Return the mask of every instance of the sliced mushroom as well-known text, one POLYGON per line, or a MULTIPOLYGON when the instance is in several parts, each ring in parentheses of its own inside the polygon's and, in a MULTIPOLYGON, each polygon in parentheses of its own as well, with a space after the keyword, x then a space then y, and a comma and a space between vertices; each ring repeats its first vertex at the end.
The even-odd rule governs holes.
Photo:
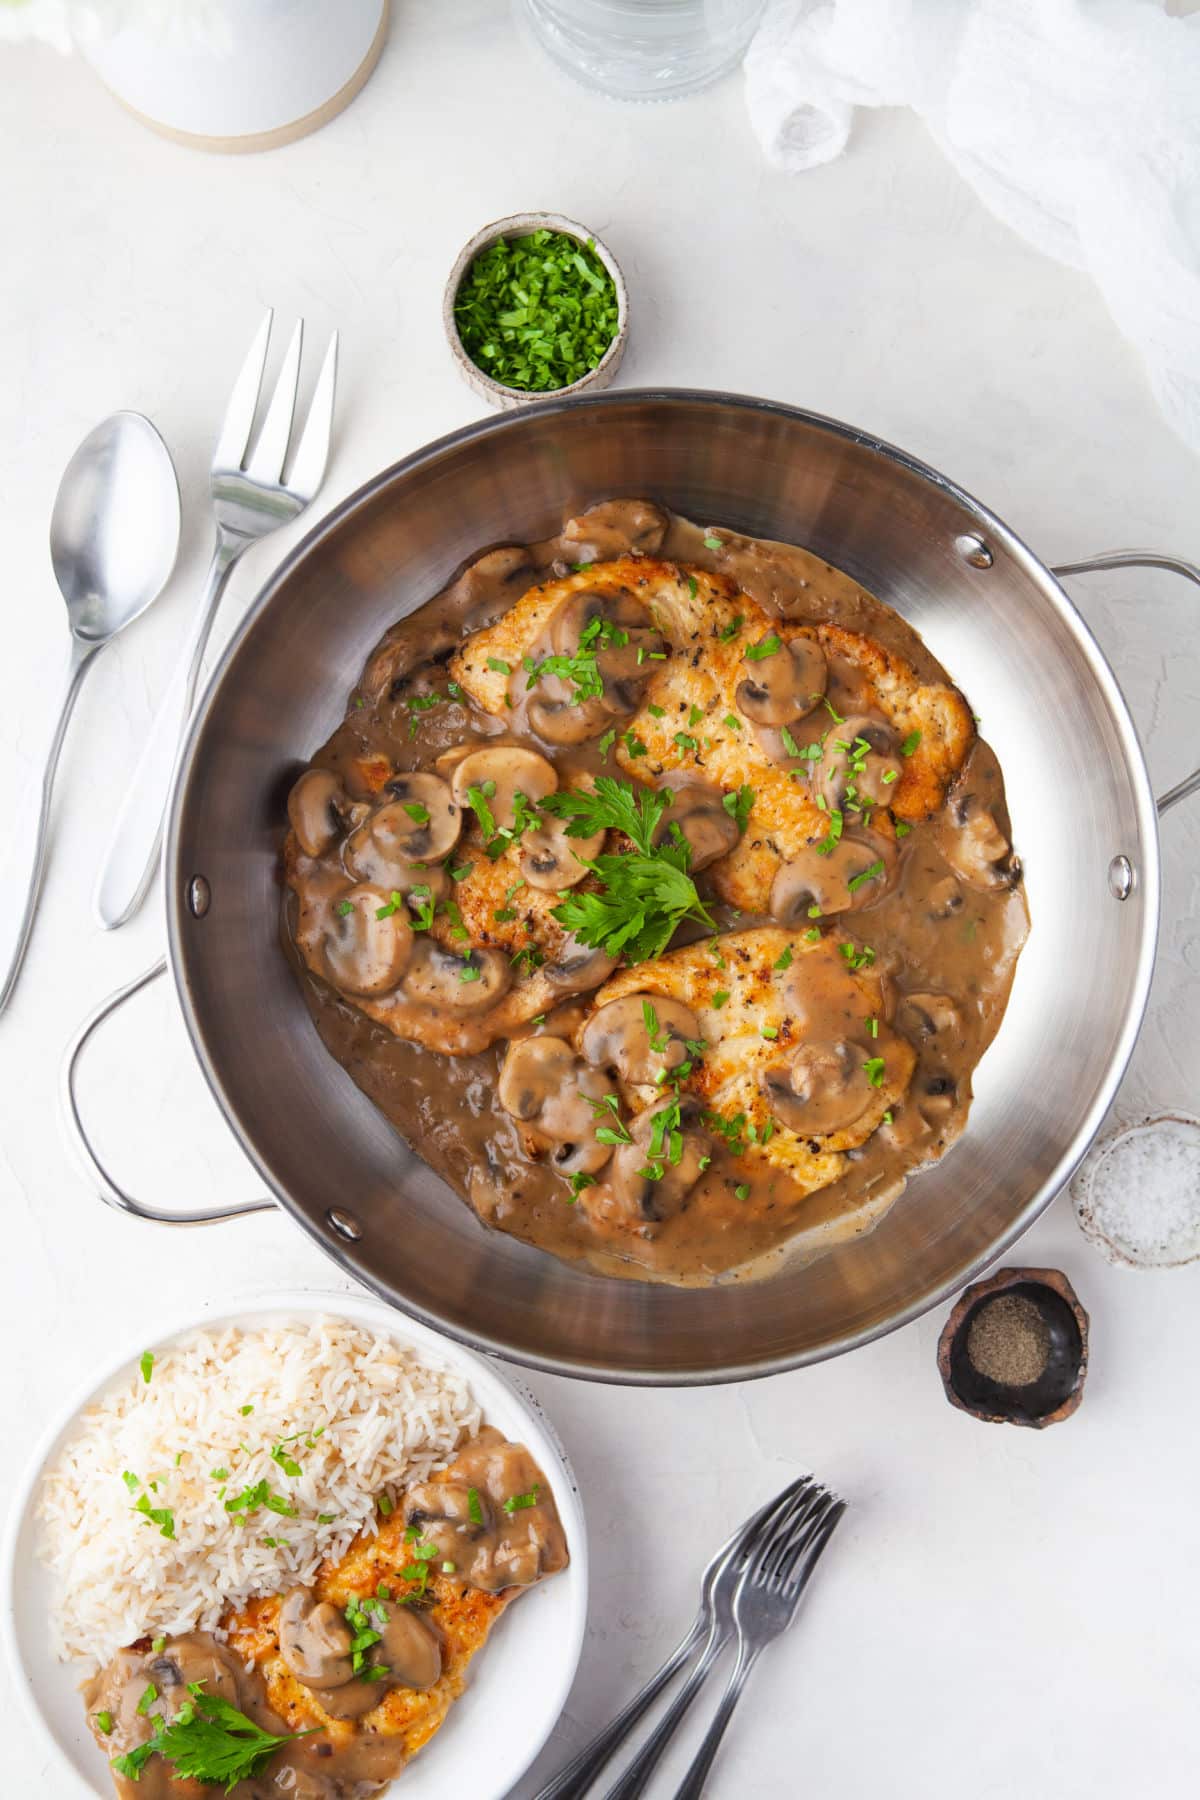
POLYGON ((725 807, 723 792, 712 784, 703 781, 686 780, 669 783, 674 795, 672 805, 662 814, 654 834, 655 843, 676 841, 681 834, 689 850, 689 870, 693 874, 707 867, 729 852, 737 844, 740 834, 736 820, 725 807))
POLYGON ((566 821, 551 817, 541 826, 525 833, 520 842, 519 868, 522 876, 531 887, 544 891, 559 891, 574 886, 588 875, 586 864, 600 855, 607 833, 603 830, 586 837, 567 836, 566 821))
POLYGON ((580 703, 572 683, 561 677, 542 677, 528 700, 526 716, 530 727, 542 740, 551 745, 574 746, 584 743, 610 727, 611 715, 600 698, 592 697, 580 703))
POLYGON ((351 1653, 353 1635, 341 1610, 328 1601, 318 1602, 311 1589, 298 1585, 290 1590, 283 1601, 278 1617, 279 1648, 284 1661, 297 1679, 310 1688, 331 1689, 343 1686, 352 1681, 354 1674, 351 1653))
POLYGON ((824 855, 812 843, 780 867, 772 883, 769 912, 782 926, 795 927, 809 924, 813 919, 861 909, 881 898, 888 890, 895 872, 896 858, 893 842, 876 834, 845 833, 824 855))
POLYGON ((427 888, 432 899, 442 899, 449 890, 449 880, 439 861, 413 861, 408 854, 416 822, 405 809, 406 802, 392 800, 377 808, 348 837, 343 849, 342 860, 349 873, 362 880, 406 895, 415 888, 427 888))
POLYGON ((865 715, 853 715, 833 724, 825 736, 822 756, 808 764, 813 795, 824 800, 827 810, 852 811, 890 803, 891 794, 904 766, 896 751, 895 733, 885 720, 865 715))
POLYGON ((596 1140, 596 1126, 605 1121, 587 1101, 601 1102, 609 1086, 602 1073, 583 1064, 568 1043, 556 1036, 533 1036, 510 1043, 501 1068, 497 1091, 501 1104, 514 1117, 529 1124, 558 1147, 551 1162, 564 1173, 596 1172, 608 1162, 613 1148, 596 1140))
POLYGON ((901 996, 897 1004, 895 1024, 899 1031, 918 1044, 935 1038, 939 1039, 939 1047, 948 1047, 948 1041, 961 1035, 963 1023, 960 1011, 954 1000, 945 994, 933 992, 917 992, 901 996))
POLYGON ((636 710, 643 687, 668 649, 666 641, 652 623, 646 605, 627 592, 599 593, 580 589, 563 602, 551 621, 550 642, 553 653, 571 657, 588 648, 594 656, 603 694, 597 699, 607 713, 624 718, 636 710))
POLYGON ((522 796, 528 809, 535 809, 538 802, 557 789, 558 777, 553 765, 537 751, 518 745, 505 743, 473 750, 456 764, 452 777, 452 793, 460 808, 469 806, 469 792, 476 788, 484 799, 498 829, 511 829, 516 819, 517 795, 522 796))
POLYGON ((953 793, 939 820, 937 834, 939 847, 956 875, 970 886, 985 889, 1012 886, 1020 879, 1020 864, 1013 855, 1011 843, 990 807, 973 791, 953 793))
POLYGON ((684 1003, 653 993, 637 993, 609 1002, 592 1015, 581 1033, 580 1047, 585 1060, 596 1068, 614 1068, 626 1081, 636 1084, 655 1084, 660 1071, 675 1069, 692 1055, 686 1040, 697 1042, 703 1037, 698 1017, 684 1003))
POLYGON ((343 813, 348 803, 339 779, 331 770, 312 768, 305 771, 291 789, 287 804, 289 820, 301 848, 309 857, 321 856, 339 836, 343 827, 343 813))
POLYGON ((674 1133, 655 1125, 655 1110, 642 1113, 632 1128, 630 1143, 617 1147, 605 1188, 605 1200, 626 1220, 642 1225, 664 1220, 676 1214, 712 1159, 713 1138, 695 1125, 696 1109, 685 1104, 674 1133))
POLYGON ((743 660, 747 671, 734 693, 738 710, 754 724, 775 727, 792 724, 810 713, 825 693, 828 673, 825 657, 819 645, 807 636, 797 635, 774 649, 771 640, 779 641, 779 632, 773 627, 748 648, 743 660))
POLYGON ((665 538, 669 521, 662 509, 648 501, 618 499, 600 502, 566 522, 562 534, 563 543, 570 547, 571 560, 596 561, 613 558, 631 550, 650 555, 660 548, 665 538))
POLYGON ((556 992, 566 994, 584 992, 597 986, 608 977, 616 966, 617 959, 604 950, 585 945, 573 935, 568 935, 563 941, 556 955, 547 961, 539 972, 556 992))
POLYGON ((413 952, 413 940, 408 913, 402 901, 375 884, 362 883, 332 892, 322 914, 320 937, 312 960, 313 966, 344 994, 368 996, 392 991, 401 980, 413 952))
POLYGON ((448 784, 436 774, 418 771, 398 774, 386 783, 384 791, 389 800, 372 815, 372 833, 378 845, 395 856, 398 862, 431 862, 445 855, 457 843, 462 827, 462 815, 448 784))
POLYGON ((381 1620, 374 1614, 377 1629, 381 1630, 381 1639, 374 1652, 375 1663, 389 1671, 388 1685, 423 1691, 433 1687, 440 1677, 442 1666, 442 1645, 436 1629, 430 1621, 412 1607, 392 1602, 379 1603, 386 1617, 381 1620))
POLYGON ((439 1478, 410 1487, 404 1501, 405 1523, 418 1528, 426 1541, 436 1545, 440 1556, 454 1564, 454 1573, 471 1586, 489 1592, 531 1584, 567 1565, 567 1546, 552 1493, 538 1465, 523 1446, 507 1441, 493 1428, 484 1427, 439 1478))
POLYGON ((775 1118, 789 1129, 807 1138, 827 1136, 854 1125, 870 1107, 875 1096, 862 1066, 872 1053, 857 1042, 845 1038, 834 1040, 806 1040, 788 1061, 771 1065, 760 1075, 760 1085, 775 1118))
POLYGON ((447 949, 427 936, 421 936, 415 943, 403 986, 404 996, 413 1003, 460 1012, 484 1011, 496 1003, 511 985, 512 973, 508 957, 492 949, 472 949, 466 953, 447 949))
POLYGON ((945 920, 962 911, 966 903, 966 897, 957 878, 949 875, 931 885, 927 895, 927 905, 930 916, 937 920, 945 920))

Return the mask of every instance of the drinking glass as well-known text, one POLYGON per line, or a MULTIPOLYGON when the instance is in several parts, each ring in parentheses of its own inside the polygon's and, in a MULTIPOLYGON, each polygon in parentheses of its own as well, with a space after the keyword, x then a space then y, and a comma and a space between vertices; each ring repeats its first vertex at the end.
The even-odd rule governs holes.
POLYGON ((616 98, 638 100, 679 97, 703 89, 740 62, 764 12, 767 0, 520 0, 538 41, 558 64, 582 83, 616 98))

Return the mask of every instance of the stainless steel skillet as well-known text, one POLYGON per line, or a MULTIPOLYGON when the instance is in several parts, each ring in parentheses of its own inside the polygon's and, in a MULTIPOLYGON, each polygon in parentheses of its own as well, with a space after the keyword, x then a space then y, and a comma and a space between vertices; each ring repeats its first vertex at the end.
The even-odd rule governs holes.
MULTIPOLYGON (((175 782, 166 855, 169 964, 196 1053, 226 1118, 277 1200, 343 1268, 401 1309, 480 1348, 561 1373, 641 1383, 700 1383, 766 1374, 848 1350, 906 1322, 964 1283, 1026 1228, 1068 1179, 1098 1129, 1125 1069, 1145 1008, 1157 937, 1160 868, 1154 802, 1136 733, 1113 673, 1055 576, 1001 521, 944 476, 858 430, 782 405, 718 393, 643 391, 545 403, 456 432, 383 473, 316 527, 268 584, 216 670, 186 743, 175 782), (966 1136, 937 1167, 922 1174, 875 1232, 805 1267, 784 1265, 770 1281, 687 1291, 595 1277, 481 1227, 462 1202, 410 1153, 321 1046, 276 942, 280 830, 289 777, 336 723, 368 650, 391 620, 423 603, 479 548, 546 535, 570 511, 612 494, 650 495, 691 517, 805 545, 852 574, 908 617, 970 698, 1005 769, 1016 840, 1026 867, 1033 927, 1001 1033, 978 1070, 976 1103, 966 1136)), ((1056 571, 1155 564, 1200 583, 1200 570, 1174 558, 1129 551, 1056 571)), ((80 1134, 72 1074, 91 1031, 158 969, 103 1005, 70 1048, 67 1106, 80 1134)), ((124 1193, 82 1145, 105 1199, 145 1218, 171 1216, 124 1193)), ((1163 797, 1162 809, 1200 786, 1198 773, 1163 797)), ((226 1206, 185 1223, 253 1209, 226 1206)))

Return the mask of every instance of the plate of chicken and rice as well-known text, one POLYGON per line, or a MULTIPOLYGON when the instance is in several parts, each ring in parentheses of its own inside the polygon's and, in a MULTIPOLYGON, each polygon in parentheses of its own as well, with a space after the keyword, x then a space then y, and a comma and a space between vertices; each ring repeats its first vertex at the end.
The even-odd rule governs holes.
POLYGON ((25 1702, 48 1743, 56 1795, 182 1800, 213 1790, 247 1800, 337 1800, 386 1793, 400 1773, 413 1800, 436 1800, 464 1790, 500 1799, 532 1762, 560 1715, 578 1663, 587 1613, 587 1550, 582 1507, 566 1453, 533 1399, 486 1363, 365 1295, 281 1294, 141 1339, 60 1416, 35 1454, 13 1511, 4 1557, 6 1646, 25 1702))

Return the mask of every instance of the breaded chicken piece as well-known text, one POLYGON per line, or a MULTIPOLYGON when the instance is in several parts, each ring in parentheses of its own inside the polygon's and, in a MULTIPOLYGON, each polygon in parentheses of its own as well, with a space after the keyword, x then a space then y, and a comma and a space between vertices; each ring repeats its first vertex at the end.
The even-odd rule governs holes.
MULTIPOLYGON (((329 1718, 313 1691, 298 1680, 288 1667, 279 1649, 278 1618, 282 1595, 256 1601, 224 1621, 231 1648, 256 1666, 264 1678, 270 1705, 292 1732, 319 1726, 338 1745, 368 1734, 402 1740, 406 1755, 411 1756, 434 1736, 465 1687, 468 1664, 483 1646, 495 1622, 520 1589, 488 1594, 440 1571, 430 1576, 427 1593, 433 1601, 428 1615, 437 1626, 442 1642, 442 1672, 435 1685, 424 1691, 396 1687, 387 1692, 378 1706, 357 1723, 329 1718)), ((415 1585, 400 1578, 397 1572, 411 1560, 404 1538, 405 1523, 399 1510, 382 1523, 377 1535, 359 1537, 339 1564, 324 1564, 313 1587, 317 1597, 343 1607, 351 1598, 372 1596, 381 1580, 399 1595, 415 1585)))
MULTIPOLYGON (((854 970, 841 946, 859 952, 845 937, 807 938, 804 933, 766 926, 699 942, 617 973, 593 996, 592 1010, 628 995, 664 996, 683 1002, 695 1012, 706 1049, 681 1087, 728 1123, 742 1117, 747 1157, 762 1159, 788 1174, 804 1194, 834 1181, 845 1167, 844 1152, 864 1142, 905 1093, 916 1061, 912 1045, 886 1027, 881 982, 869 969, 854 970), (861 1051, 862 1110, 848 1126, 819 1137, 801 1135, 782 1122, 759 1084, 764 1072, 788 1063, 800 1045, 813 1038, 809 1020, 823 1037, 831 1033, 848 1037, 861 1051)), ((636 1111, 661 1104, 661 1088, 632 1089, 628 1097, 636 1111)))
MULTIPOLYGON (((655 784, 665 776, 693 774, 731 793, 749 785, 756 799, 742 840, 710 869, 710 878, 722 898, 750 913, 767 912, 772 882, 782 863, 827 835, 831 822, 809 786, 806 763, 772 761, 736 704, 737 685, 747 676, 746 649, 773 632, 785 645, 807 637, 853 679, 861 704, 888 721, 899 743, 917 739, 888 794, 888 807, 874 807, 872 828, 891 834, 889 813, 903 820, 921 819, 940 806, 974 739, 973 719, 960 693, 946 685, 921 685, 910 665, 869 638, 831 625, 806 626, 773 619, 724 577, 645 558, 627 557, 532 588, 495 625, 470 637, 454 660, 454 676, 485 711, 504 714, 510 676, 542 640, 557 610, 579 591, 629 596, 645 603, 650 621, 663 633, 671 652, 647 679, 637 711, 622 724, 612 755, 626 775, 655 784)), ((801 743, 838 726, 828 711, 816 711, 794 731, 801 743)))

